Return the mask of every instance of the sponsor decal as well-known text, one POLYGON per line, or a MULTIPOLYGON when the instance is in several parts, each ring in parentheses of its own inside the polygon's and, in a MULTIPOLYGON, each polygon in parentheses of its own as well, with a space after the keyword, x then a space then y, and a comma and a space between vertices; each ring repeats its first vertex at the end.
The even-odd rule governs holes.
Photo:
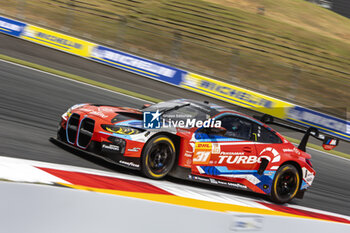
POLYGON ((270 157, 266 156, 259 156, 259 157, 251 155, 252 156, 227 156, 219 155, 219 159, 218 164, 224 164, 222 163, 229 164, 248 164, 261 163, 261 159, 264 158, 270 160, 270 157))
POLYGON ((228 185, 228 182, 219 180, 216 182, 220 185, 228 185))
POLYGON ((272 163, 275 163, 280 161, 281 157, 279 153, 276 149, 271 147, 266 147, 268 148, 265 148, 260 152, 259 157, 263 157, 265 158, 272 163), (271 160, 271 158, 273 158, 272 161, 271 160))
POLYGON ((212 154, 220 154, 221 150, 220 145, 217 143, 212 143, 212 154))
POLYGON ((0 16, 0 32, 14 36, 20 36, 26 26, 26 24, 21 22, 10 19, 3 17, 0 16))
POLYGON ((102 118, 107 118, 108 116, 101 112, 97 111, 95 111, 87 110, 87 113, 88 111, 90 115, 93 115, 98 116, 102 118))
POLYGON ((200 149, 204 149, 211 150, 212 148, 212 143, 197 143, 195 144, 195 148, 196 150, 200 149))
POLYGON ((210 183, 214 184, 218 184, 218 183, 215 179, 211 178, 210 179, 210 183))
POLYGON ((337 141, 333 139, 329 142, 329 145, 333 145, 331 146, 337 145, 337 141))
POLYGON ((247 189, 247 186, 237 183, 227 182, 227 186, 234 187, 234 188, 247 189))
POLYGON ((132 167, 139 168, 139 165, 132 162, 122 161, 124 160, 119 160, 119 163, 127 166, 132 167))
POLYGON ((273 171, 266 171, 265 170, 264 175, 269 176, 271 176, 275 174, 273 171))
POLYGON ((111 144, 102 144, 102 148, 105 149, 116 151, 120 151, 120 146, 111 144))
POLYGON ((239 155, 244 155, 244 152, 221 152, 220 155, 224 156, 224 155, 229 156, 236 155, 234 156, 239 155))
POLYGON ((137 152, 142 148, 133 147, 135 148, 128 149, 129 152, 137 152))
POLYGON ((283 152, 289 153, 293 153, 300 154, 300 151, 296 148, 291 148, 293 149, 287 148, 283 148, 283 150, 282 148, 283 152))
POLYGON ((193 158, 193 164, 208 164, 210 160, 213 144, 211 143, 206 143, 199 142, 195 143, 195 150, 193 158))
POLYGON ((28 25, 22 33, 21 38, 50 47, 63 51, 86 57, 89 55, 90 50, 95 44, 73 37, 60 33, 55 32, 50 30, 38 27, 32 25, 28 25))
POLYGON ((108 112, 110 113, 115 112, 115 109, 114 109, 110 107, 98 107, 98 109, 99 111, 108 112))
POLYGON ((229 177, 236 178, 245 179, 251 183, 255 185, 261 182, 258 178, 253 175, 249 174, 248 175, 246 174, 241 174, 243 175, 237 174, 223 174, 220 176, 229 177))
POLYGON ((212 178, 208 178, 194 175, 188 175, 188 178, 192 180, 198 181, 205 182, 217 185, 225 186, 230 187, 241 189, 248 189, 247 186, 246 186, 242 184, 225 181, 220 180, 212 178))
MULTIPOLYGON (((104 112, 94 110, 92 109, 86 108, 82 108, 81 111, 85 112, 87 114, 93 115, 103 118, 107 118, 108 116, 103 113, 104 112)), ((72 111, 73 110, 83 106, 87 104, 77 104, 79 105, 75 105, 68 110, 67 113, 72 111)))
POLYGON ((193 179, 198 181, 209 182, 210 182, 210 179, 208 178, 206 178, 198 176, 192 176, 193 179))
POLYGON ((311 186, 313 181, 315 177, 314 173, 310 172, 307 168, 303 167, 302 169, 303 175, 303 180, 310 186, 311 186))
POLYGON ((209 162, 211 153, 210 151, 196 151, 193 157, 193 164, 207 164, 209 162))

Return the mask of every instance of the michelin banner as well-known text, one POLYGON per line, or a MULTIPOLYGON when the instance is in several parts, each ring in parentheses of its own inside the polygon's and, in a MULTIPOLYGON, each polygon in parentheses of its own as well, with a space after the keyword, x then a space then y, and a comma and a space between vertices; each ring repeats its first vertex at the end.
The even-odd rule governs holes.
POLYGON ((188 73, 183 79, 180 86, 186 89, 204 94, 224 101, 260 112, 268 114, 284 119, 289 108, 295 106, 289 103, 251 91, 223 82, 216 80, 192 73, 188 73))
POLYGON ((294 106, 296 107, 290 108, 285 119, 291 122, 308 127, 312 126, 317 128, 329 134, 346 140, 350 140, 350 122, 348 121, 331 116, 312 110, 304 108, 299 106, 294 106))
POLYGON ((119 51, 107 47, 96 45, 91 52, 90 59, 101 62, 105 64, 109 65, 145 76, 166 82, 175 85, 180 85, 183 75, 188 74, 185 71, 175 68, 156 62, 139 57, 126 53, 119 51))
POLYGON ((95 44, 73 37, 60 33, 59 33, 39 27, 31 25, 27 25, 27 26, 21 35, 21 38, 30 41, 53 48, 70 53, 74 54, 79 56, 88 57, 92 48, 95 44))
POLYGON ((6 18, 0 16, 0 32, 10 35, 14 36, 19 37, 24 30, 26 26, 26 24, 21 22, 6 18))

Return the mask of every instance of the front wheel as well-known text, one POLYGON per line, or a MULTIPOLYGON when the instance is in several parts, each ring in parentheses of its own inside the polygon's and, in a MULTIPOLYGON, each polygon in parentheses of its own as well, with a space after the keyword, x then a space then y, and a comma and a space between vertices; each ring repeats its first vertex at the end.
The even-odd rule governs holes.
POLYGON ((174 165, 176 152, 175 151, 175 147, 171 139, 164 135, 160 135, 153 138, 148 142, 143 150, 142 155, 142 171, 144 175, 150 178, 155 179, 160 179, 167 175, 171 170, 174 165))
POLYGON ((292 164, 288 164, 281 166, 278 170, 274 178, 274 179, 271 192, 271 199, 275 202, 280 203, 284 203, 288 202, 293 199, 296 195, 299 189, 300 183, 300 176, 298 171, 295 166, 291 165, 292 164))

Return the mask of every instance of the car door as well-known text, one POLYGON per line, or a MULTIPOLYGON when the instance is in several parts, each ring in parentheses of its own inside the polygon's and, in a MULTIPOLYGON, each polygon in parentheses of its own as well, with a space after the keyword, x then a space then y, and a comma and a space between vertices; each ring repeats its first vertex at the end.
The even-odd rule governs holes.
MULTIPOLYGON (((263 157, 269 160, 269 164, 271 164, 271 166, 275 164, 277 166, 274 168, 278 168, 277 164, 278 165, 281 159, 281 154, 284 152, 282 151, 283 147, 281 146, 282 142, 282 141, 278 135, 270 128, 266 128, 265 126, 256 124, 254 126, 254 130, 255 134, 254 135, 256 138, 256 148, 259 161, 263 157)), ((291 151, 293 148, 292 146, 291 151)))
POLYGON ((195 150, 192 163, 192 174, 196 174, 214 177, 221 179, 230 180, 234 178, 234 175, 239 175, 237 171, 251 170, 256 162, 257 155, 254 141, 253 128, 254 123, 248 119, 232 114, 225 114, 216 118, 216 120, 221 120, 221 126, 227 130, 224 134, 213 134, 202 129, 198 130, 195 135, 196 141, 195 146, 195 150))

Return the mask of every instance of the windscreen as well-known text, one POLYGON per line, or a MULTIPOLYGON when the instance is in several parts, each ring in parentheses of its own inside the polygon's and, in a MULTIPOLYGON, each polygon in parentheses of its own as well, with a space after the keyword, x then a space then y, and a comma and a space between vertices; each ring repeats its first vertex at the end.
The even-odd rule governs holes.
MULTIPOLYGON (((190 103, 190 105, 189 106, 185 106, 178 109, 173 109, 161 116, 164 118, 170 118, 173 120, 182 120, 186 121, 188 119, 194 119, 204 121, 210 118, 215 115, 217 111, 210 108, 211 107, 204 106, 206 107, 201 106, 201 104, 194 103, 190 103)), ((151 106, 143 110, 143 111, 150 112, 155 112, 158 110, 161 112, 165 110, 168 110, 177 106, 180 106, 188 103, 189 102, 168 101, 166 102, 162 102, 151 106)))

